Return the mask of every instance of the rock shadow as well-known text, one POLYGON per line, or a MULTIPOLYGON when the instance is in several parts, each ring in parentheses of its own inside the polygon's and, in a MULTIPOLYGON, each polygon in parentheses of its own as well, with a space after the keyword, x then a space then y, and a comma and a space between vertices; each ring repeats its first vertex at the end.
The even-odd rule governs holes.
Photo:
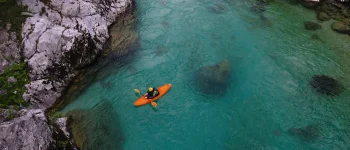
POLYGON ((303 127, 299 128, 293 127, 289 129, 288 128, 288 133, 301 139, 306 141, 310 141, 315 140, 321 137, 321 133, 319 127, 315 125, 310 125, 303 127))
POLYGON ((269 27, 273 25, 272 24, 270 20, 270 19, 267 18, 264 13, 266 11, 266 7, 268 6, 270 2, 267 0, 257 0, 255 4, 254 5, 250 7, 250 11, 258 15, 260 19, 261 23, 261 25, 265 27, 269 27))
POLYGON ((324 75, 314 75, 309 83, 318 93, 324 94, 330 96, 336 96, 340 94, 344 89, 345 87, 337 80, 331 77, 324 75))

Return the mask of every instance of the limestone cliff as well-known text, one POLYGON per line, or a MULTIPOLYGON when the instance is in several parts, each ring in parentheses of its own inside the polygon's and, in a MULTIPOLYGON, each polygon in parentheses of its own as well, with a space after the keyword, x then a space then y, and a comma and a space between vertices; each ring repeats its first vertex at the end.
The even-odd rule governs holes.
POLYGON ((109 39, 108 27, 117 20, 119 15, 132 6, 132 0, 50 0, 20 0, 20 4, 28 6, 29 16, 23 25, 21 34, 22 38, 21 45, 23 48, 23 56, 30 69, 30 84, 26 85, 27 90, 22 97, 32 104, 28 108, 19 112, 19 117, 9 121, 0 123, 0 149, 52 149, 55 141, 51 138, 54 133, 45 116, 44 111, 55 103, 69 83, 76 74, 76 70, 84 67, 92 63, 97 57, 103 49, 104 43, 109 39))

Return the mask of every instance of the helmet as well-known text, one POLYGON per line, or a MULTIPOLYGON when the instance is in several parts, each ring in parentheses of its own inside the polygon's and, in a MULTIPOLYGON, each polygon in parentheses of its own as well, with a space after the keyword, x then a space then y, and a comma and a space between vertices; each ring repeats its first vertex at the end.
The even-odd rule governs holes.
POLYGON ((151 88, 150 86, 148 89, 148 92, 152 92, 153 90, 152 86, 151 88))

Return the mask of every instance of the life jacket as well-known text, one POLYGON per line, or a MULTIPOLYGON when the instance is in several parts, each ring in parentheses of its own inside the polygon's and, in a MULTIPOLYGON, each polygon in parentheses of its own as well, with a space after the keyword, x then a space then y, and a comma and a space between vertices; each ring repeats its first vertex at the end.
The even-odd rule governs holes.
POLYGON ((153 88, 153 91, 151 92, 146 92, 148 93, 147 96, 148 97, 153 97, 159 94, 159 92, 157 88, 153 88))

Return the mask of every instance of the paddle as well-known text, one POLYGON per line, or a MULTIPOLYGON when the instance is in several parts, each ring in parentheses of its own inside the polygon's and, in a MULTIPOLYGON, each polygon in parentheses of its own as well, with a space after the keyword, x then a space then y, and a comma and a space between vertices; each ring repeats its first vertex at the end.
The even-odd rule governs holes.
MULTIPOLYGON (((157 104, 154 102, 150 100, 149 100, 151 103, 153 107, 157 107, 157 104)), ((138 89, 134 89, 135 92, 138 93, 142 96, 143 96, 143 93, 142 95, 138 89)))

